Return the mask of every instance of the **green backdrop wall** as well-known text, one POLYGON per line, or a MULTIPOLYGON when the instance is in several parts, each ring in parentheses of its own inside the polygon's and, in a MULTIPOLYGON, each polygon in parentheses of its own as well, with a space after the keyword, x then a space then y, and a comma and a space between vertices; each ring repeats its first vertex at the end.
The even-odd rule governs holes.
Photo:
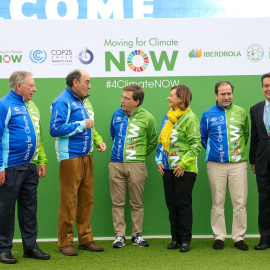
MULTIPOLYGON (((113 113, 120 105, 122 90, 118 88, 106 88, 106 78, 91 78, 92 87, 89 98, 94 108, 95 114, 95 124, 96 128, 103 138, 107 145, 107 151, 103 153, 95 151, 94 155, 95 173, 95 202, 93 214, 91 220, 93 231, 95 237, 114 237, 111 212, 111 202, 109 190, 108 167, 110 159, 110 151, 112 144, 109 132, 110 121, 113 113)), ((40 179, 38 191, 38 217, 39 229, 38 238, 57 238, 58 192, 58 170, 59 166, 54 149, 54 139, 49 135, 50 106, 53 101, 65 88, 65 78, 41 78, 35 78, 37 91, 33 99, 40 109, 42 125, 45 140, 44 144, 48 159, 48 173, 46 178, 40 179)), ((233 102, 249 111, 249 107, 264 99, 259 76, 199 76, 197 77, 170 77, 146 78, 154 80, 175 80, 176 83, 185 84, 190 87, 193 97, 191 108, 200 119, 203 112, 215 104, 214 87, 215 83, 222 80, 228 80, 235 86, 233 102)), ((148 177, 145 187, 144 200, 145 213, 144 220, 143 235, 153 236, 158 235, 170 235, 168 213, 165 203, 162 179, 158 173, 154 158, 156 153, 152 153, 147 159, 148 177)), ((211 198, 206 171, 205 156, 204 148, 198 156, 199 170, 193 193, 193 235, 212 235, 210 223, 211 198)), ((162 119, 169 109, 167 99, 171 87, 156 87, 154 88, 144 88, 145 96, 143 107, 150 111, 156 119, 158 132, 159 131, 162 119)), ((247 234, 258 234, 257 218, 258 214, 258 197, 256 179, 248 166, 248 187, 249 191, 247 204, 248 220, 247 234)), ((232 208, 229 193, 227 192, 225 209, 227 229, 227 233, 231 235, 232 213, 232 208)), ((8 79, 0 79, 0 98, 9 92, 8 79)), ((126 208, 127 236, 131 235, 130 207, 128 202, 126 208)), ((15 240, 20 238, 20 233, 16 220, 15 240)), ((144 81, 140 77, 124 79, 136 82, 144 81)), ((110 78, 110 80, 120 80, 123 78, 110 78)))

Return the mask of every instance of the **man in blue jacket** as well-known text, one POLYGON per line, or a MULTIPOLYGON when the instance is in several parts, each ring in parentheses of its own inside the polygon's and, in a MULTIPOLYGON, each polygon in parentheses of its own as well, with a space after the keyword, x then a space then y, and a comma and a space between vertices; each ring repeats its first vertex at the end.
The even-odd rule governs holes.
POLYGON ((103 247, 97 246, 94 241, 90 222, 94 201, 94 170, 92 154, 94 143, 98 148, 98 150, 102 152, 106 150, 106 145, 98 134, 94 127, 94 114, 92 106, 88 98, 88 90, 91 89, 90 78, 87 72, 78 69, 69 73, 66 79, 67 86, 65 91, 56 98, 51 107, 51 117, 50 130, 51 136, 56 137, 56 150, 58 159, 60 162, 60 174, 59 178, 60 184, 59 189, 60 193, 60 197, 58 221, 58 243, 60 253, 67 256, 76 256, 77 253, 73 246, 73 228, 75 217, 78 233, 78 248, 83 250, 96 251, 103 251, 103 247))
POLYGON ((36 217, 37 207, 37 196, 38 178, 46 176, 46 159, 45 152, 42 150, 42 165, 39 161, 39 153, 41 141, 39 121, 38 117, 40 113, 35 114, 35 123, 33 123, 31 114, 25 101, 30 102, 36 90, 34 80, 30 72, 20 71, 16 71, 10 76, 9 81, 11 92, 0 100, 0 262, 7 264, 13 264, 18 261, 12 256, 11 251, 14 232, 15 206, 17 200, 18 212, 18 217, 22 238, 24 253, 23 257, 46 260, 51 256, 43 252, 39 249, 36 242, 37 236, 37 221, 36 217), (37 172, 36 164, 40 165, 37 172))

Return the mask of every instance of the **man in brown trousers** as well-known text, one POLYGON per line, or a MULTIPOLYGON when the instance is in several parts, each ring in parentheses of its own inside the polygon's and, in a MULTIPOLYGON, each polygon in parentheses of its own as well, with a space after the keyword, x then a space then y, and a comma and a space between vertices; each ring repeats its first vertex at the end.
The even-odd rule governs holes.
POLYGON ((73 247, 73 227, 76 217, 76 222, 78 233, 78 249, 93 251, 104 251, 103 247, 97 246, 93 240, 92 228, 90 222, 94 201, 94 171, 92 153, 94 143, 100 152, 106 151, 106 145, 98 134, 94 127, 94 114, 91 103, 87 98, 89 89, 91 89, 90 80, 88 73, 82 70, 73 70, 66 78, 67 88, 56 98, 51 107, 51 117, 50 130, 51 136, 56 137, 56 150, 58 159, 60 162, 60 169, 59 184, 60 197, 58 221, 58 240, 59 250, 63 255, 72 256, 76 256, 77 252, 73 247))

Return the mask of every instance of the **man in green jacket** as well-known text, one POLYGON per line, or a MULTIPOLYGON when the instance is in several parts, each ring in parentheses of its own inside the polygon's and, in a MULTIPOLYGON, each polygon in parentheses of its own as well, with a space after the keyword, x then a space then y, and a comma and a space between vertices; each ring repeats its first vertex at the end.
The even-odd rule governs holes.
POLYGON ((113 146, 111 154, 111 161, 109 165, 110 191, 112 202, 112 212, 114 229, 116 234, 116 238, 112 245, 115 248, 120 248, 126 244, 125 234, 126 226, 124 219, 124 212, 126 189, 128 185, 129 191, 131 208, 132 230, 132 244, 144 247, 149 246, 148 242, 144 240, 141 235, 142 231, 143 217, 144 212, 143 203, 144 184, 147 177, 147 169, 145 164, 146 158, 155 148, 157 143, 157 137, 155 121, 154 117, 147 111, 141 107, 144 97, 144 91, 137 85, 132 85, 123 88, 122 103, 121 107, 113 114, 110 131, 113 142, 113 146))

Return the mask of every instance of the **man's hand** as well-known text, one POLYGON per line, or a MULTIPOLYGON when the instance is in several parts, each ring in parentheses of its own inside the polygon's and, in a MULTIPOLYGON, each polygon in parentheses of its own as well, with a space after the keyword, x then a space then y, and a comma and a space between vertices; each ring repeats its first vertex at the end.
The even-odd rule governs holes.
POLYGON ((86 127, 87 129, 91 129, 94 125, 94 120, 88 119, 84 119, 85 123, 86 123, 86 127))
POLYGON ((106 144, 103 142, 99 142, 98 145, 98 149, 96 149, 100 152, 104 152, 106 149, 106 144))
POLYGON ((159 163, 161 164, 158 164, 158 170, 160 175, 163 176, 164 174, 164 167, 163 163, 159 163))
POLYGON ((251 164, 251 168, 253 173, 256 174, 255 168, 255 164, 251 164))
POLYGON ((47 173, 47 170, 45 165, 38 165, 38 174, 40 178, 45 177, 47 173))
POLYGON ((179 164, 172 166, 177 168, 173 171, 173 172, 176 177, 182 177, 184 174, 184 169, 179 163, 177 163, 179 164))
POLYGON ((5 171, 1 171, 3 172, 0 172, 0 186, 2 186, 4 184, 5 180, 5 171))

